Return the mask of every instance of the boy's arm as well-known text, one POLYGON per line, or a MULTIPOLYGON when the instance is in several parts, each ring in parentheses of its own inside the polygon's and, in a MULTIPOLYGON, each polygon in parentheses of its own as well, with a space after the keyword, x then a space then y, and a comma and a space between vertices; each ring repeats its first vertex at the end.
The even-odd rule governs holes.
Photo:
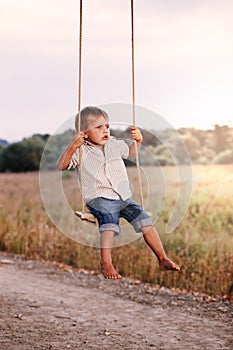
POLYGON ((73 154, 76 150, 76 149, 81 147, 83 145, 84 141, 84 133, 80 132, 81 133, 76 133, 72 141, 58 159, 57 166, 59 170, 64 170, 68 168, 69 164, 73 154))
POLYGON ((134 157, 136 155, 136 151, 138 152, 143 139, 142 135, 140 131, 137 127, 134 126, 130 128, 132 138, 136 141, 136 146, 138 147, 135 147, 135 142, 132 142, 129 146, 129 156, 127 157, 134 157))

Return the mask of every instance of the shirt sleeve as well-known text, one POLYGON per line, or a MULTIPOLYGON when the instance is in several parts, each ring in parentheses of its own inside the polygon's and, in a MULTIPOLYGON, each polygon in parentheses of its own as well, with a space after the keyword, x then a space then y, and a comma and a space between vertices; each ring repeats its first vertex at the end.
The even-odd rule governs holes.
POLYGON ((128 158, 129 154, 129 147, 127 143, 123 140, 117 140, 118 148, 120 152, 121 157, 124 158, 128 158))
POLYGON ((67 168, 68 170, 72 168, 77 168, 79 165, 79 152, 76 150, 73 154, 70 160, 68 168, 67 168))

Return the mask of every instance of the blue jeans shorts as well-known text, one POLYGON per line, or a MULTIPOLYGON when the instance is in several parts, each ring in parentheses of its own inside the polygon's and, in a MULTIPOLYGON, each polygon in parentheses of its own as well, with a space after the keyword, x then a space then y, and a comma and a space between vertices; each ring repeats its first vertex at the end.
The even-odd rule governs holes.
POLYGON ((141 228, 145 226, 154 226, 149 216, 143 209, 140 205, 131 199, 124 200, 120 200, 110 199, 102 197, 97 197, 86 204, 91 213, 96 217, 99 225, 99 231, 102 232, 108 230, 114 231, 116 235, 119 234, 120 230, 119 221, 120 217, 126 219, 134 228, 136 232, 141 232, 141 228))

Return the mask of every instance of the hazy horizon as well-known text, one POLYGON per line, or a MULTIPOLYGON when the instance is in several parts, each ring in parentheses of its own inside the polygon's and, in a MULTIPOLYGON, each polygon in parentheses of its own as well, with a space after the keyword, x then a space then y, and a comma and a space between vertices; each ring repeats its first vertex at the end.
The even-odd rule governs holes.
MULTIPOLYGON (((7 139, 4 137, 0 136, 0 140, 5 141, 6 141, 9 143, 19 142, 23 140, 24 138, 26 139, 31 137, 34 135, 44 135, 48 134, 50 136, 60 134, 55 132, 50 133, 48 132, 32 132, 31 134, 25 135, 16 139, 11 139, 13 140, 7 139)), ((214 130, 214 124, 212 127, 205 129, 198 128, 186 126, 175 129, 175 130, 179 131, 178 130, 183 128, 186 129, 193 129, 197 130, 204 131, 214 130)), ((230 128, 233 128, 233 126, 232 125, 222 124, 224 125, 215 124, 221 127, 224 126, 226 126, 230 128)), ((114 127, 110 128, 110 130, 124 130, 123 128, 119 127, 120 128, 114 127)), ((70 129, 74 130, 74 128, 69 128, 64 131, 68 131, 70 129)), ((146 130, 154 130, 153 128, 151 129, 146 128, 148 129, 146 130)))

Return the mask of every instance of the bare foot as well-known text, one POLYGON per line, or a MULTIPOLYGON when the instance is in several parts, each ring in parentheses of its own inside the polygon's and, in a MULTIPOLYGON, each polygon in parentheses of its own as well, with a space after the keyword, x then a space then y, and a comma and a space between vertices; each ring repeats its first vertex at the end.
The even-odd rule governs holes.
POLYGON ((165 259, 160 261, 159 266, 160 271, 172 270, 175 271, 180 271, 180 267, 172 261, 168 259, 165 259))
POLYGON ((121 279, 122 277, 115 269, 111 263, 105 263, 101 262, 101 271, 103 275, 106 279, 121 279))

